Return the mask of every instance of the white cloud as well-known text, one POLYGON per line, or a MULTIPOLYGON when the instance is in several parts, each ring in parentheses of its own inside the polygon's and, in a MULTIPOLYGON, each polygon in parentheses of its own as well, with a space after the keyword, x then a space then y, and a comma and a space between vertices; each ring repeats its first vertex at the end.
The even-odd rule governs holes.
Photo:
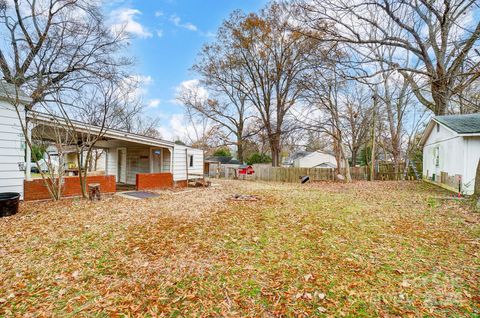
POLYGON ((194 130, 193 126, 187 125, 184 114, 178 113, 178 114, 174 114, 169 117, 168 123, 157 128, 161 134, 164 139, 169 140, 175 140, 179 139, 184 141, 188 135, 188 130, 194 130))
POLYGON ((182 93, 186 91, 195 91, 197 97, 203 99, 207 99, 208 97, 208 92, 204 87, 200 86, 200 81, 197 79, 192 79, 190 80, 186 80, 180 83, 175 89, 175 93, 176 97, 182 93))
POLYGON ((172 15, 170 18, 170 20, 175 26, 187 29, 188 30, 196 32, 199 29, 195 25, 189 22, 183 23, 185 22, 182 22, 181 18, 176 15, 172 15))
POLYGON ((130 8, 121 8, 116 10, 112 11, 110 18, 111 23, 113 32, 118 33, 124 32, 141 38, 148 38, 154 35, 145 27, 136 20, 136 16, 143 14, 139 10, 130 8))
POLYGON ((124 79, 121 85, 122 93, 132 102, 140 99, 146 94, 148 90, 148 86, 153 83, 153 79, 151 76, 136 74, 137 75, 132 75, 124 79))
POLYGON ((156 11, 155 14, 156 17, 160 17, 164 15, 165 14, 161 11, 156 11))
POLYGON ((163 30, 159 29, 160 30, 156 30, 156 33, 159 38, 163 37, 164 33, 163 30))
POLYGON ((161 100, 159 99, 152 99, 148 101, 147 106, 149 108, 155 108, 159 106, 161 102, 161 100))

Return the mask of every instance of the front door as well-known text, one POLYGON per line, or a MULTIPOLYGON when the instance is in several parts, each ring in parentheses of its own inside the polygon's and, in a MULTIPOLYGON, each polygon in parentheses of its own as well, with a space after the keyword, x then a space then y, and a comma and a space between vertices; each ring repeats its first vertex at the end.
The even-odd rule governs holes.
POLYGON ((152 173, 157 173, 162 172, 162 168, 163 156, 162 149, 152 149, 151 157, 152 159, 152 165, 151 169, 152 173))
POLYGON ((117 182, 124 183, 126 183, 126 149, 124 148, 118 148, 117 151, 117 182))

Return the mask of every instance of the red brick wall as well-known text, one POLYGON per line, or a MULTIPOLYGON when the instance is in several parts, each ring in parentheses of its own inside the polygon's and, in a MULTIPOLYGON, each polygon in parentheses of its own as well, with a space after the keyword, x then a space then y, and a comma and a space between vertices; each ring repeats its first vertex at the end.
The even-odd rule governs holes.
MULTIPOLYGON (((50 195, 43 179, 36 179, 29 181, 24 181, 24 201, 50 199, 50 195)), ((115 176, 87 176, 87 185, 91 183, 96 183, 100 184, 100 189, 101 193, 114 193, 116 190, 115 176)), ((81 196, 81 190, 79 176, 69 176, 64 178, 64 182, 62 190, 62 197, 81 196)))
POLYGON ((136 174, 136 186, 137 190, 159 189, 172 188, 173 186, 173 177, 172 173, 146 173, 142 174, 136 174))

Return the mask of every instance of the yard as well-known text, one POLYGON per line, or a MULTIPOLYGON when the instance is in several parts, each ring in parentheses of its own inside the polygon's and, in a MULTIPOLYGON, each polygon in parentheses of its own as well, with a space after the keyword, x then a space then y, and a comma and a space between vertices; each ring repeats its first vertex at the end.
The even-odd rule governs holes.
POLYGON ((449 194, 427 184, 414 182, 359 182, 352 184, 320 183, 303 185, 232 181, 224 181, 218 188, 195 189, 184 192, 163 192, 159 198, 138 201, 115 196, 95 203, 75 199, 58 202, 32 202, 23 204, 17 216, 0 219, 0 316, 146 316, 317 316, 371 317, 376 316, 476 317, 480 314, 479 272, 480 264, 480 215, 475 213, 463 202, 435 199, 449 194), (260 201, 246 202, 228 200, 234 194, 256 194, 260 201))

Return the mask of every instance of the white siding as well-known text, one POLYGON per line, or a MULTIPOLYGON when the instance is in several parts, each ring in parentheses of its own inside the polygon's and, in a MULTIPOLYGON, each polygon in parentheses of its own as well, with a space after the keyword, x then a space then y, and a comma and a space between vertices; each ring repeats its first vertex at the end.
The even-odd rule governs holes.
POLYGON ((187 147, 179 145, 175 145, 174 147, 173 162, 173 177, 174 181, 186 180, 186 151, 187 147))
POLYGON ((329 163, 336 167, 336 160, 334 156, 326 153, 320 152, 314 152, 302 158, 300 158, 294 161, 293 164, 294 167, 309 168, 317 167, 318 166, 324 163, 329 163))
POLYGON ((435 181, 439 182, 441 172, 445 172, 451 176, 460 175, 462 179, 462 190, 465 194, 469 195, 473 194, 475 177, 477 165, 480 157, 480 137, 463 137, 447 128, 442 125, 437 126, 435 125, 425 143, 423 150, 423 172, 424 178, 432 179, 435 174, 435 181), (437 167, 435 156, 438 148, 439 159, 437 167))
MULTIPOLYGON (((21 123, 15 110, 15 107, 5 101, 0 101, 0 192, 19 192, 23 198, 23 184, 25 176, 25 173, 19 169, 19 164, 25 164, 25 141, 21 127, 21 123)), ((22 106, 20 112, 22 116, 22 120, 24 120, 24 110, 22 106)))
POLYGON ((173 164, 173 177, 174 181, 186 180, 187 168, 187 163, 189 166, 189 157, 187 156, 193 155, 193 167, 188 166, 188 174, 203 175, 203 162, 204 164, 203 152, 202 150, 189 147, 181 145, 175 145, 174 149, 173 164))
POLYGON ((441 171, 446 172, 451 176, 464 174, 464 140, 454 132, 439 124, 439 129, 437 132, 437 127, 434 127, 430 135, 426 141, 423 151, 423 173, 425 177, 430 179, 434 174, 436 181, 439 181, 441 171), (439 154, 439 161, 438 166, 436 165, 435 152, 438 147, 439 154))
POLYGON ((473 194, 475 186, 476 169, 479 162, 480 156, 480 137, 464 137, 465 151, 465 160, 464 185, 465 189, 464 190, 466 194, 473 194))

